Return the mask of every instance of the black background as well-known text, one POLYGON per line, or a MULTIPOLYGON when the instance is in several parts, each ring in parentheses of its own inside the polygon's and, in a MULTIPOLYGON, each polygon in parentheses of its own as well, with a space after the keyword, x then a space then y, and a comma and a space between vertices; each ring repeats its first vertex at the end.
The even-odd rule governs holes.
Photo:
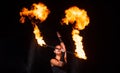
MULTIPOLYGON (((71 26, 61 26, 60 23, 61 18, 64 16, 64 10, 70 7, 75 5, 81 8, 86 10, 90 18, 90 22, 89 24, 84 30, 80 31, 80 34, 83 38, 83 43, 85 52, 88 58, 86 61, 75 58, 73 58, 76 62, 73 63, 71 67, 74 70, 78 70, 78 73, 102 73, 111 71, 116 71, 116 70, 112 68, 118 67, 115 65, 119 65, 118 54, 117 47, 116 49, 117 44, 117 42, 112 42, 117 38, 116 35, 113 35, 113 29, 116 24, 113 21, 114 17, 113 16, 113 11, 114 11, 112 2, 108 1, 104 1, 100 0, 100 1, 79 0, 60 0, 56 1, 50 0, 19 0, 17 1, 3 1, 0 6, 1 8, 1 13, 0 34, 0 61, 0 65, 1 73, 3 73, 7 71, 12 72, 21 73, 25 73, 26 67, 28 63, 30 55, 28 55, 29 52, 31 48, 32 48, 36 49, 34 53, 34 58, 32 69, 33 69, 33 73, 50 73, 49 66, 49 60, 51 57, 51 52, 52 52, 51 48, 45 48, 37 46, 35 46, 33 31, 32 24, 31 26, 30 20, 28 20, 23 24, 22 25, 19 21, 20 17, 19 14, 20 10, 24 7, 29 8, 34 3, 43 2, 48 8, 51 12, 45 22, 41 23, 41 25, 39 25, 39 27, 43 33, 45 42, 50 45, 56 45, 58 42, 59 44, 58 39, 56 36, 56 31, 60 32, 66 45, 68 51, 73 51, 74 46, 71 37, 70 33, 71 31, 71 26), (113 46, 114 43, 116 46, 113 46), (114 40, 113 36, 115 36, 114 40)), ((72 61, 69 62, 72 63, 72 61)))

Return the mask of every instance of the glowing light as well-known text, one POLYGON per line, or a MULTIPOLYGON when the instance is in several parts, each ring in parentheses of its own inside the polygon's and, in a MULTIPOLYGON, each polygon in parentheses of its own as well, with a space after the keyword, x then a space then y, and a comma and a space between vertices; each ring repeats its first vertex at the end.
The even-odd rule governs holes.
POLYGON ((79 29, 80 30, 83 30, 85 27, 86 26, 89 24, 89 17, 87 16, 87 12, 83 9, 78 8, 77 6, 72 6, 74 7, 70 7, 70 8, 65 10, 65 18, 62 19, 62 25, 65 25, 63 24, 68 25, 70 24, 68 23, 73 24, 74 24, 73 27, 72 33, 72 37, 74 41, 74 43, 76 47, 75 52, 76 52, 75 55, 80 58, 84 59, 88 59, 87 58, 83 49, 83 46, 82 41, 83 37, 79 35, 80 33, 79 29))
POLYGON ((33 3, 30 10, 28 10, 28 9, 24 7, 21 11, 20 13, 21 19, 20 17, 20 22, 23 23, 25 22, 25 16, 26 16, 30 19, 34 29, 33 33, 35 34, 35 37, 39 45, 41 46, 45 45, 45 43, 42 36, 40 31, 38 27, 36 22, 32 20, 34 19, 42 21, 41 22, 45 21, 48 16, 49 12, 50 13, 49 9, 47 9, 47 6, 45 4, 41 3, 35 4, 37 3, 33 3))

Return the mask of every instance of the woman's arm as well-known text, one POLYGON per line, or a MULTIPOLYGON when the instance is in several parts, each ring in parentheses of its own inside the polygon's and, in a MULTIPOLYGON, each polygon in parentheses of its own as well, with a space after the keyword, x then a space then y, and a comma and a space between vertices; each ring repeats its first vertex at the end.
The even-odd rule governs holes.
POLYGON ((61 34, 60 36, 59 32, 57 32, 57 35, 60 41, 60 45, 62 49, 61 51, 64 52, 64 58, 66 64, 67 62, 67 57, 66 48, 64 43, 61 38, 61 34))
POLYGON ((66 50, 65 45, 62 41, 60 44, 62 48, 61 50, 64 55, 64 58, 66 64, 67 62, 67 54, 66 50))

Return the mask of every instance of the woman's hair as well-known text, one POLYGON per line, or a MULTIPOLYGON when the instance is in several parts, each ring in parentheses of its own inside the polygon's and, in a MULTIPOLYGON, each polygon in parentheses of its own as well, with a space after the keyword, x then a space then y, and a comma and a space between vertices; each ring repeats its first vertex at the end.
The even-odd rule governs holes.
POLYGON ((62 46, 58 44, 55 46, 55 49, 58 49, 56 47, 59 46, 61 47, 62 46))

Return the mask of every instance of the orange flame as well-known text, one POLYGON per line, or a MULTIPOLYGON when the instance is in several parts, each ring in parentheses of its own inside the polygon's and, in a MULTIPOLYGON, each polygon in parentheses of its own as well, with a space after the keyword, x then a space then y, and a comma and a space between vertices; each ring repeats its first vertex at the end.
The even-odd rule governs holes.
MULTIPOLYGON (((26 9, 28 8, 23 8, 21 12, 20 11, 20 16, 22 16, 22 19, 20 19, 22 22, 23 16, 28 16, 29 18, 30 19, 35 17, 35 19, 39 19, 42 23, 45 19, 46 20, 47 17, 50 12, 47 8, 48 7, 43 4, 44 3, 39 3, 37 4, 33 3, 31 10, 26 9)), ((24 17, 24 19, 25 19, 25 18, 24 17)))
POLYGON ((75 50, 76 54, 75 55, 80 58, 84 59, 88 59, 87 58, 83 49, 82 40, 83 39, 82 36, 79 36, 79 30, 83 30, 85 27, 86 26, 89 24, 89 16, 88 18, 87 13, 84 9, 80 9, 76 6, 72 6, 74 7, 70 7, 69 9, 65 10, 65 15, 66 13, 65 18, 62 19, 62 25, 65 23, 67 26, 70 22, 72 24, 76 24, 72 27, 74 28, 72 31, 72 37, 75 43, 76 49, 75 50))
MULTIPOLYGON (((31 10, 28 10, 28 9, 24 7, 20 13, 21 19, 20 17, 20 22, 23 23, 25 22, 25 16, 29 16, 27 17, 31 20, 34 18, 34 19, 38 19, 42 22, 46 20, 47 17, 50 12, 48 8, 47 10, 47 6, 46 6, 42 3, 37 3, 39 4, 33 3, 31 10)), ((37 22, 31 21, 32 24, 34 28, 33 34, 34 33, 35 34, 35 38, 36 38, 39 45, 41 46, 45 45, 45 43, 42 36, 41 35, 40 29, 39 31, 37 24, 35 23, 37 22)))

